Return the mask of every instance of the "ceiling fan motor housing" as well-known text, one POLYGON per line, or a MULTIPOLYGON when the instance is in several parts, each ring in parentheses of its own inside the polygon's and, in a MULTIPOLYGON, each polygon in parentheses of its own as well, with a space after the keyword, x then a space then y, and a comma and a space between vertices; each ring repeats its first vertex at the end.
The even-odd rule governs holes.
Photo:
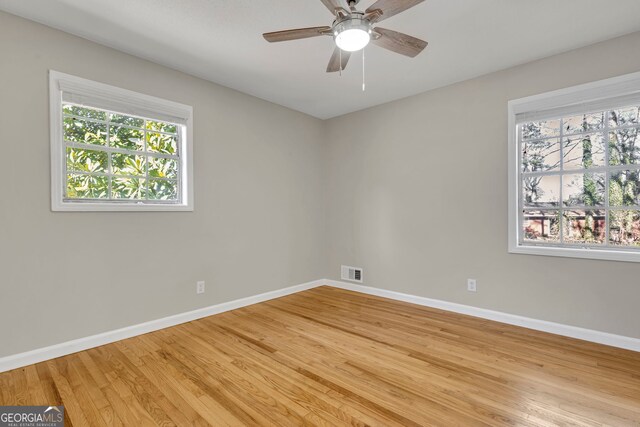
POLYGON ((371 38, 372 26, 369 20, 365 19, 361 13, 352 13, 349 17, 335 22, 332 28, 332 32, 337 46, 346 51, 356 51, 361 49, 367 45, 371 38))

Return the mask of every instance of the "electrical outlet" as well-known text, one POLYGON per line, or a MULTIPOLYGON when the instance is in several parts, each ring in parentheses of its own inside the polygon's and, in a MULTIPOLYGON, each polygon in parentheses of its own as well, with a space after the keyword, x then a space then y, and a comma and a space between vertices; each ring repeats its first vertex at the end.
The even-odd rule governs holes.
POLYGON ((476 284, 476 279, 468 279, 467 282, 467 290, 471 292, 476 292, 477 289, 476 284))
POLYGON ((205 292, 205 282, 203 281, 198 281, 196 285, 196 292, 197 294, 201 294, 205 292))

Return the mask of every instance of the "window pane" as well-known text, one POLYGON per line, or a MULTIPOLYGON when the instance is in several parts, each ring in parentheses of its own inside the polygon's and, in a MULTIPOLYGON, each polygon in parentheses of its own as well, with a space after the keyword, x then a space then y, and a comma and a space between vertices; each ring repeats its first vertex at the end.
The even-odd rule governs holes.
POLYGON ((578 210, 573 210, 569 211, 564 211, 563 232, 563 243, 580 243, 599 244, 604 243, 605 235, 605 222, 606 220, 605 211, 599 210, 592 211, 578 210))
POLYGON ((525 210, 523 214, 523 236, 525 240, 547 242, 559 242, 559 211, 547 211, 525 210))
POLYGON ((65 117, 63 123, 64 139, 68 141, 85 143, 90 144, 106 145, 107 126, 103 123, 99 123, 70 117, 65 117))
POLYGON ((552 176, 525 177, 523 180, 523 201, 525 206, 534 207, 554 207, 559 205, 560 175, 550 175, 552 176))
POLYGON ((120 124, 131 126, 139 128, 144 128, 144 119, 125 115, 112 113, 109 116, 110 122, 120 124))
POLYGON ((586 132, 601 129, 604 127, 604 120, 605 112, 600 112, 598 113, 584 114, 563 118, 563 132, 566 134, 581 132, 586 132))
POLYGON ((177 181, 173 180, 157 180, 151 179, 149 185, 149 189, 148 198, 155 200, 177 200, 177 181))
POLYGON ((169 159, 149 157, 149 176, 159 178, 177 178, 177 161, 174 159, 169 159))
POLYGON ((66 152, 67 171, 78 171, 96 173, 94 172, 107 173, 108 171, 108 154, 105 152, 93 150, 73 148, 67 147, 66 152))
POLYGON ((640 104, 598 112, 587 112, 564 117, 557 120, 535 121, 519 125, 520 160, 522 224, 520 224, 523 242, 544 246, 565 246, 579 249, 587 245, 627 247, 640 251, 640 104))
POLYGON ((600 173, 585 173, 583 174, 572 174, 563 176, 563 204, 566 206, 598 206, 604 204, 604 174, 600 173))
POLYGON ((101 120, 106 120, 106 112, 101 110, 96 109, 87 107, 83 107, 70 104, 63 104, 63 113, 67 115, 73 115, 90 118, 101 120))
POLYGON ((67 198, 76 199, 104 199, 108 198, 108 178, 104 176, 78 175, 77 174, 67 174, 66 196, 67 198))
POLYGON ((175 124, 167 123, 168 122, 152 121, 148 120, 146 124, 146 129, 149 131, 162 132, 176 134, 177 132, 177 127, 175 124))
POLYGON ((610 165, 640 164, 640 139, 638 134, 639 128, 628 128, 626 129, 620 129, 609 133, 610 161, 610 165))
POLYGON ((156 152, 160 153, 173 155, 177 154, 177 139, 175 135, 171 135, 149 132, 147 132, 147 147, 148 151, 152 152, 156 152))
POLYGON ((564 169, 574 169, 598 167, 605 166, 605 145, 603 135, 594 133, 565 138, 563 144, 564 169))
POLYGON ((640 211, 636 210, 612 210, 609 212, 610 228, 610 244, 624 246, 640 246, 640 211))
POLYGON ((113 174, 120 175, 135 175, 133 176, 145 175, 145 166, 146 160, 144 156, 113 153, 112 156, 112 164, 113 174))
POLYGON ((112 183, 112 197, 116 199, 144 199, 146 194, 146 179, 128 178, 113 178, 112 183))
POLYGON ((522 168, 523 172, 545 171, 558 169, 560 164, 560 146, 558 137, 552 139, 526 141, 522 146, 522 168))
POLYGON ((144 150, 144 131, 118 126, 110 126, 110 143, 112 147, 139 151, 144 150))
POLYGON ((640 105, 635 107, 628 107, 610 111, 609 116, 609 127, 615 127, 629 125, 633 125, 640 124, 640 105))
POLYGON ((523 139, 536 139, 549 137, 558 136, 560 132, 560 121, 558 118, 557 120, 553 120, 537 122, 531 122, 521 125, 522 129, 522 135, 523 139))
POLYGON ((625 170, 610 173, 609 188, 609 202, 610 206, 623 206, 640 205, 640 170, 625 170))

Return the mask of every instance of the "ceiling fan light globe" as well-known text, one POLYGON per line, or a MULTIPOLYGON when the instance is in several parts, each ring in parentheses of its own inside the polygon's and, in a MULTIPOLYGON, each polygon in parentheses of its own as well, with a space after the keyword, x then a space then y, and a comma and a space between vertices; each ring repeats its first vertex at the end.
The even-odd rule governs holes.
POLYGON ((347 29, 340 32, 335 36, 335 43, 341 50, 351 52, 360 50, 367 46, 370 40, 370 35, 368 31, 360 28, 350 28, 352 29, 347 29))

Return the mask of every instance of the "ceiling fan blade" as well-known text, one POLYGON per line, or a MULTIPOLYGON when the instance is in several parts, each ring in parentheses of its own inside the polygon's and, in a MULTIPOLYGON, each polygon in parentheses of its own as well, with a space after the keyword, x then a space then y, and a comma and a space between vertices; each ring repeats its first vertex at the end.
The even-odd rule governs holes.
POLYGON ((351 52, 344 51, 340 52, 340 48, 336 46, 328 64, 326 72, 335 72, 340 71, 340 69, 344 70, 350 57, 351 52))
POLYGON ((319 27, 314 27, 295 29, 265 33, 264 32, 263 37, 269 42, 277 42, 301 39, 314 37, 318 36, 325 35, 324 33, 331 30, 331 27, 327 26, 323 26, 319 27))
POLYGON ((331 13, 335 15, 336 13, 336 9, 340 9, 345 7, 342 0, 320 0, 327 8, 331 13))
POLYGON ((427 46, 427 42, 399 32, 377 27, 372 31, 379 34, 379 38, 372 38, 371 43, 394 52, 410 57, 415 57, 427 46))
POLYGON ((404 11, 423 2, 425 0, 377 0, 374 4, 369 7, 364 13, 369 14, 379 9, 382 13, 376 20, 376 22, 379 22, 404 11))

